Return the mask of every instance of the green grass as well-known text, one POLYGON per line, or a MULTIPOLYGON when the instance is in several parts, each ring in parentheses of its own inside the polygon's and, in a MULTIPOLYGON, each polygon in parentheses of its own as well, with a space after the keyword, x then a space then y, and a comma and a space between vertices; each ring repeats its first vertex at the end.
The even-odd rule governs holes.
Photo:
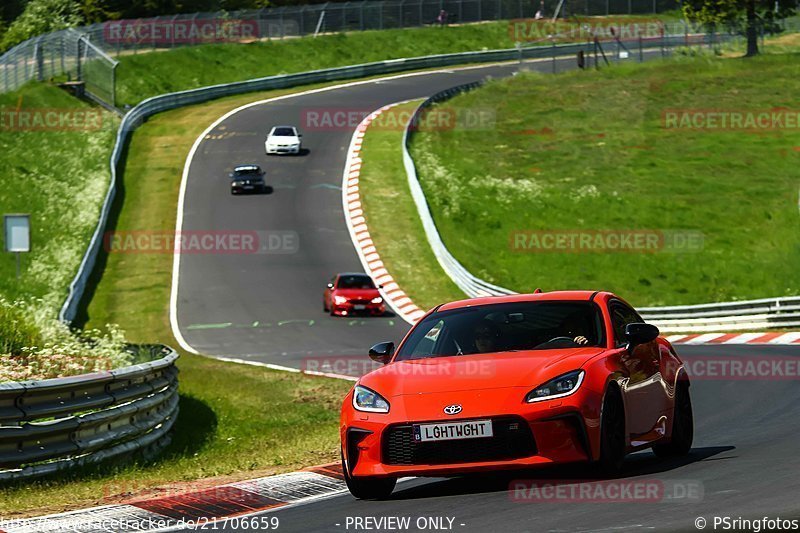
MULTIPOLYGON (((309 377, 213 360, 183 352, 179 361, 181 404, 172 444, 155 462, 119 465, 25 485, 0 488, 0 516, 38 514, 124 500, 169 489, 184 490, 226 481, 250 478, 338 460, 338 418, 341 399, 352 384, 345 381, 309 377)), ((292 92, 287 90, 238 96, 156 115, 135 132, 130 143, 119 196, 113 211, 111 231, 174 229, 179 186, 185 158, 193 142, 208 125, 224 113, 247 102, 292 92)), ((169 326, 168 310, 172 263, 171 254, 101 254, 88 306, 80 318, 89 327, 118 323, 132 342, 163 343, 177 347, 169 326)))
POLYGON ((118 121, 117 117, 78 100, 58 88, 33 82, 17 92, 0 94, 4 128, 0 129, 0 203, 2 213, 29 213, 31 217, 31 253, 22 254, 21 278, 16 280, 15 256, 4 252, 0 258, 0 293, 8 299, 43 299, 42 306, 54 313, 66 297, 68 284, 76 272, 96 223, 107 188, 109 176, 108 162, 118 121), (88 129, 32 131, 28 128, 16 129, 13 114, 18 111, 40 116, 49 111, 54 111, 63 117, 85 112, 101 117, 88 129))
MULTIPOLYGON (((117 99, 120 104, 134 104, 148 97, 169 92, 278 74, 292 73, 399 58, 489 49, 513 48, 515 44, 510 33, 508 20, 442 28, 437 27, 345 33, 264 42, 203 45, 150 53, 119 56, 117 99)), ((659 15, 668 20, 672 15, 659 15)), ((636 19, 641 17, 613 17, 636 19)))
MULTIPOLYGON (((463 292, 445 275, 424 236, 424 231, 415 205, 411 196, 403 164, 401 146, 403 134, 402 130, 375 126, 368 130, 362 146, 362 163, 359 185, 363 207, 371 236, 388 271, 399 285, 420 308, 427 310, 443 302, 464 298, 463 292), (421 278, 425 283, 417 283, 421 278)), ((387 112, 402 118, 414 111, 421 101, 417 101, 398 106, 387 112)))
POLYGON ((744 60, 702 56, 661 63, 624 66, 552 76, 529 74, 490 83, 486 87, 442 104, 459 110, 490 109, 496 113, 496 127, 486 131, 462 129, 422 132, 413 139, 413 153, 436 222, 450 251, 475 275, 516 290, 583 288, 614 290, 638 305, 685 304, 795 294, 800 292, 800 216, 798 209, 798 187, 800 175, 800 131, 793 129, 753 132, 714 130, 667 129, 662 126, 662 111, 667 108, 754 110, 796 107, 794 95, 800 88, 800 55, 796 52, 744 60), (704 232, 703 251, 692 253, 520 253, 511 250, 510 237, 517 230, 591 230, 595 229, 693 230, 704 232))

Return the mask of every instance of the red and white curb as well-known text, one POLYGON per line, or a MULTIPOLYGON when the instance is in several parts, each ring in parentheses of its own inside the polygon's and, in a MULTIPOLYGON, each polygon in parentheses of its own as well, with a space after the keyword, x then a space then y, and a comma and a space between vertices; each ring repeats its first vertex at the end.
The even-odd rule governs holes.
MULTIPOLYGON (((261 529, 262 522, 268 521, 267 516, 244 518, 252 514, 309 502, 337 495, 348 491, 342 477, 340 465, 332 464, 311 468, 306 471, 296 472, 234 483, 197 491, 183 493, 126 504, 110 505, 65 513, 18 520, 0 520, 0 532, 13 533, 96 531, 110 532, 155 531, 161 532, 191 528, 198 529, 216 529, 226 523, 236 529, 261 529), (237 518, 241 525, 236 526, 237 518)), ((276 529, 273 523, 269 529, 276 529)))
POLYGON ((406 102, 398 102, 381 108, 369 114, 357 127, 351 139, 343 176, 342 192, 343 210, 351 239, 365 271, 382 287, 381 292, 386 303, 393 309, 395 313, 408 323, 413 324, 425 314, 398 285, 385 266, 371 238, 362 205, 362 200, 359 188, 359 179, 362 163, 360 155, 363 140, 369 126, 382 112, 406 102))
POLYGON ((778 345, 800 345, 800 332, 763 332, 759 333, 711 333, 679 335, 670 335, 665 338, 674 344, 699 345, 713 344, 711 345, 726 344, 755 344, 778 345))

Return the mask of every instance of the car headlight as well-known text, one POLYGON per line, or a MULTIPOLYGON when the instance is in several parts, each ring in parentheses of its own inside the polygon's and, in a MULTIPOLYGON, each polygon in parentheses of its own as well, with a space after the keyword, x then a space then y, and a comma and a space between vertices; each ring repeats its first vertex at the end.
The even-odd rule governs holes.
POLYGON ((585 373, 582 369, 577 371, 573 371, 553 379, 529 392, 525 399, 528 403, 559 398, 567 396, 577 391, 583 380, 585 373))
POLYGON ((335 297, 334 295, 334 300, 335 304, 340 305, 344 304, 348 301, 346 297, 336 295, 335 297))
POLYGON ((371 301, 371 303, 375 304, 379 304, 383 302, 383 301, 382 297, 379 296, 374 298, 371 301))
POLYGON ((237 181, 233 181, 232 184, 232 186, 242 186, 243 184, 243 182, 237 181))
POLYGON ((354 387, 353 398, 353 407, 358 411, 382 413, 388 413, 390 408, 389 402, 377 393, 363 386, 358 385, 354 387))

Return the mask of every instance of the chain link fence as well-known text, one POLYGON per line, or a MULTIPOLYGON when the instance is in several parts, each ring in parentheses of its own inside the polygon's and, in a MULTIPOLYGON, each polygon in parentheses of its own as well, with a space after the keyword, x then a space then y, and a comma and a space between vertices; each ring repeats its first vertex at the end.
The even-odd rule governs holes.
POLYGON ((39 36, 24 42, 11 49, 0 57, 0 92, 8 92, 16 90, 32 80, 41 81, 51 80, 68 81, 82 81, 87 94, 100 102, 115 106, 115 71, 118 63, 99 47, 80 29, 70 29, 39 36))

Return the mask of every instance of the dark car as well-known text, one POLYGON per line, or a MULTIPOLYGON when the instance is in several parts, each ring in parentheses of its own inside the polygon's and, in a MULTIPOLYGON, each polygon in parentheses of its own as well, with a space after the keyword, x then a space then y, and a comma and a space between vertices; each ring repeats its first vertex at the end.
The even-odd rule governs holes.
POLYGON ((265 183, 265 173, 258 165, 242 165, 234 168, 233 172, 229 175, 231 182, 231 193, 236 194, 252 192, 257 192, 261 193, 267 191, 267 187, 265 183))

